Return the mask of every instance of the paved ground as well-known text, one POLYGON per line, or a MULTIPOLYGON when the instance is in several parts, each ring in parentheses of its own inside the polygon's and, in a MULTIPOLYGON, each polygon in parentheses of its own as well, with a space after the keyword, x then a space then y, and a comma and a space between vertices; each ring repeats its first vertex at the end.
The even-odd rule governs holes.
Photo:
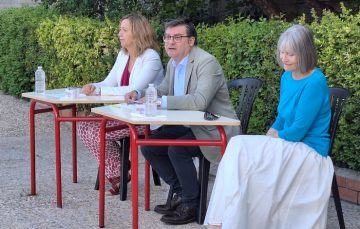
MULTIPOLYGON (((80 141, 78 148, 78 184, 72 183, 71 154, 69 131, 69 125, 62 124, 62 155, 63 205, 62 209, 56 207, 54 139, 52 119, 52 115, 41 114, 36 123, 38 127, 36 135, 37 141, 37 151, 36 156, 37 164, 37 196, 29 196, 30 191, 28 117, 28 102, 18 100, 0 93, 0 185, 1 189, 0 204, 0 228, 94 228, 98 228, 98 192, 93 189, 97 171, 97 163, 84 148, 80 141)), ((121 202, 117 197, 106 197, 105 228, 131 228, 131 200, 121 202)), ((143 193, 140 193, 140 205, 139 222, 140 228, 154 229, 163 228, 205 228, 195 223, 184 226, 171 226, 165 225, 159 221, 160 216, 152 211, 146 212, 142 210, 143 202, 143 193)), ((347 228, 360 228, 360 206, 343 202, 344 212, 347 228)), ((168 188, 164 185, 160 187, 152 187, 151 203, 152 209, 155 204, 164 203, 168 188)), ((331 198, 328 213, 328 229, 338 228, 336 212, 331 198)), ((213 182, 213 177, 211 177, 210 188, 213 182)), ((143 166, 142 161, 140 171, 141 173, 143 166)), ((128 196, 130 199, 131 191, 128 196)), ((142 183, 140 178, 140 187, 142 183)))

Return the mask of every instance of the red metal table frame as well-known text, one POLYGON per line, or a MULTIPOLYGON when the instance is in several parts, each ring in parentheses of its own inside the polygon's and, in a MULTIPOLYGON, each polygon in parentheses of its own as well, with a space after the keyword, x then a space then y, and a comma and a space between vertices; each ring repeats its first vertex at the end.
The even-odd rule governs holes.
MULTIPOLYGON (((131 152, 131 167, 132 179, 131 183, 132 197, 132 228, 137 229, 138 227, 138 146, 141 145, 164 146, 176 145, 177 146, 220 146, 222 154, 224 153, 226 147, 227 141, 226 135, 223 126, 216 126, 220 135, 220 140, 187 140, 165 139, 141 139, 139 138, 134 124, 128 123, 127 124, 130 130, 131 152)), ((105 135, 107 132, 114 131, 110 128, 106 127, 107 120, 113 120, 115 119, 103 116, 101 123, 100 134, 100 173, 99 180, 100 184, 99 193, 99 227, 104 227, 105 197, 105 135)), ((150 188, 149 177, 149 165, 146 161, 145 168, 145 210, 149 211, 150 207, 149 198, 150 193, 149 186, 150 188)))
MULTIPOLYGON (((30 115, 30 156, 31 190, 30 195, 36 195, 36 165, 35 142, 35 115, 49 112, 53 112, 54 116, 55 144, 56 181, 56 185, 57 207, 62 208, 62 198, 61 175, 61 156, 60 133, 60 122, 72 122, 72 155, 73 177, 73 183, 77 183, 77 151, 76 128, 76 121, 101 121, 102 117, 93 117, 89 116, 83 117, 76 116, 76 104, 119 103, 124 101, 123 97, 119 96, 89 96, 73 99, 74 100, 54 97, 54 94, 64 93, 64 89, 55 89, 53 90, 48 90, 45 94, 41 94, 32 92, 23 93, 22 96, 31 99, 29 111, 30 115), (66 109, 71 109, 71 117, 61 117, 59 112, 66 109), (36 104, 43 104, 49 107, 36 109, 36 104), (66 104, 68 105, 61 105, 66 104)), ((124 127, 117 127, 118 129, 125 128, 124 127)))
POLYGON ((55 137, 56 171, 56 187, 57 203, 57 207, 62 208, 62 196, 61 173, 61 155, 60 132, 60 122, 72 122, 72 155, 73 177, 73 183, 77 183, 77 151, 76 128, 76 121, 100 121, 103 119, 100 117, 76 117, 76 104, 60 106, 56 104, 40 101, 35 99, 31 99, 30 106, 30 156, 31 178, 31 195, 36 195, 36 176, 35 145, 35 115, 40 113, 53 112, 54 114, 55 137), (72 117, 60 117, 59 110, 70 109, 72 110, 72 117), (45 108, 35 109, 35 105, 38 103, 43 104, 50 106, 50 108, 45 108))

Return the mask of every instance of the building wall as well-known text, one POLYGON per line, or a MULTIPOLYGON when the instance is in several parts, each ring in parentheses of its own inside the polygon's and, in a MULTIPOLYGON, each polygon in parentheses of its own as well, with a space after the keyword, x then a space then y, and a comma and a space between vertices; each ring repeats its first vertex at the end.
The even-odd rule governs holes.
POLYGON ((34 5, 38 3, 36 3, 32 0, 0 0, 0 8, 17 7, 19 7, 29 5, 34 5))

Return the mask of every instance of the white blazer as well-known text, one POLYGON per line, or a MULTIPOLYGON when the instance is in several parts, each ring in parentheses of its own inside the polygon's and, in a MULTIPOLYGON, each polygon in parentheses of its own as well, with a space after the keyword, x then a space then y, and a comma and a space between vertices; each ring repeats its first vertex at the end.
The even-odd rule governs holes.
POLYGON ((162 80, 164 76, 163 66, 158 53, 152 49, 147 49, 143 54, 137 57, 133 66, 132 70, 130 74, 129 82, 129 86, 124 86, 120 87, 121 78, 124 70, 129 58, 128 54, 121 50, 118 55, 116 61, 111 70, 107 76, 103 81, 97 83, 93 83, 94 87, 95 85, 98 92, 101 87, 119 87, 121 90, 122 94, 135 90, 142 90, 147 88, 149 83, 159 84, 162 80))

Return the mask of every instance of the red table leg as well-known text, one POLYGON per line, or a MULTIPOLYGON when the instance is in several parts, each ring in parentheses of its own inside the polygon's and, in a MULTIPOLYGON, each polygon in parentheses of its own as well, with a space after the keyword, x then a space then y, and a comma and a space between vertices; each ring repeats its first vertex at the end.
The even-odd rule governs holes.
MULTIPOLYGON (((149 211, 150 209, 150 165, 148 161, 146 159, 145 161, 145 195, 145 211, 149 211)), ((150 127, 148 124, 145 129, 145 138, 148 138, 150 134, 150 127)))
POLYGON ((217 126, 217 128, 219 132, 221 144, 221 151, 222 157, 223 155, 225 152, 225 151, 227 144, 227 139, 226 134, 224 130, 223 126, 217 126))
POLYGON ((145 211, 149 211, 150 209, 150 165, 148 161, 146 159, 145 162, 145 211))
POLYGON ((57 196, 57 207, 62 208, 62 200, 61 173, 61 154, 60 135, 60 121, 58 120, 59 116, 59 112, 58 108, 54 105, 51 105, 54 111, 55 121, 55 135, 56 155, 56 180, 57 192, 56 190, 57 196))
POLYGON ((104 227, 104 220, 105 200, 105 137, 106 131, 105 133, 106 127, 107 119, 103 118, 101 122, 100 133, 100 159, 99 180, 99 227, 102 228, 104 227))
MULTIPOLYGON (((74 119, 72 122, 72 154, 73 172, 73 183, 77 183, 77 145, 76 126, 76 122, 74 119)), ((75 118, 76 116, 76 108, 75 104, 72 108, 72 117, 75 118)))
POLYGON ((136 129, 133 125, 129 124, 128 125, 130 130, 131 154, 131 167, 132 179, 131 183, 132 193, 132 215, 133 213, 132 220, 132 227, 133 229, 137 229, 138 227, 138 155, 137 134, 136 129))
POLYGON ((30 106, 30 160, 31 180, 31 195, 36 195, 36 180, 35 161, 35 118, 35 114, 34 110, 35 110, 36 101, 32 100, 31 99, 30 106))

